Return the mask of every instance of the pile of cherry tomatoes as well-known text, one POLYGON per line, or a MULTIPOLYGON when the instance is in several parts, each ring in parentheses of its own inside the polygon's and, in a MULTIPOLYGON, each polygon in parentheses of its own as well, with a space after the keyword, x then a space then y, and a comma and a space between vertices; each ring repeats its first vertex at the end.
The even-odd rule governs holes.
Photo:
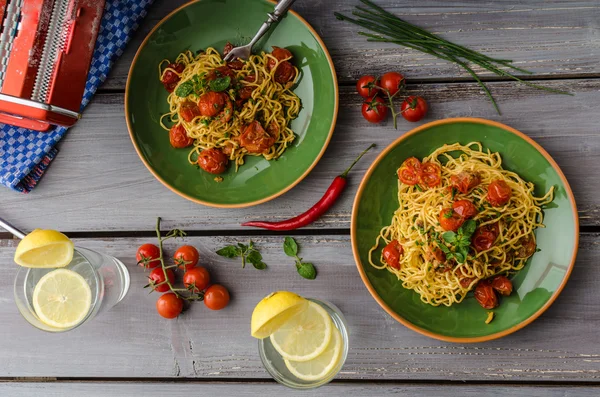
POLYGON ((403 75, 397 72, 387 72, 379 78, 371 75, 367 75, 360 78, 356 85, 358 94, 365 98, 362 107, 362 114, 365 119, 372 123, 378 123, 386 119, 390 110, 394 119, 394 126, 396 126, 396 115, 401 114, 407 121, 416 122, 420 120, 426 115, 428 108, 427 102, 421 96, 410 96, 404 99, 398 112, 396 112, 393 103, 395 96, 402 91, 405 85, 405 79, 403 75), (382 95, 388 97, 383 99, 382 95))
POLYGON ((188 245, 179 246, 173 257, 174 263, 162 267, 160 249, 155 244, 144 244, 137 249, 136 260, 139 265, 148 269, 152 269, 148 277, 149 281, 147 286, 158 292, 163 293, 156 302, 156 309, 162 317, 170 319, 176 318, 183 310, 185 301, 203 300, 206 307, 212 310, 220 310, 228 305, 230 298, 228 290, 220 284, 210 284, 210 275, 207 269, 199 265, 199 252, 195 247, 188 245), (175 282, 176 274, 172 269, 183 271, 182 281, 184 288, 175 288, 175 282))

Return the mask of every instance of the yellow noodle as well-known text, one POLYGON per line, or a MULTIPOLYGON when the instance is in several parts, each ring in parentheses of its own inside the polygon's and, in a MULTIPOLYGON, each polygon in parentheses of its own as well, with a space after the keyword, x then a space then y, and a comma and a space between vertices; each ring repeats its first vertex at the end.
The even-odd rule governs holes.
POLYGON ((463 146, 458 143, 441 147, 422 160, 438 164, 441 168, 442 183, 434 188, 411 186, 398 182, 398 195, 399 207, 393 217, 391 225, 382 228, 375 244, 369 252, 369 261, 375 268, 386 269, 397 276, 404 288, 415 290, 424 302, 435 306, 442 305, 448 306, 461 302, 478 281, 500 273, 513 273, 523 268, 527 260, 512 254, 520 248, 522 239, 528 237, 535 238, 533 231, 539 227, 543 227, 543 214, 541 206, 553 201, 553 187, 542 197, 534 197, 534 183, 524 181, 515 173, 502 168, 502 161, 500 153, 484 152, 480 143, 473 142, 463 146), (481 177, 481 184, 465 195, 458 193, 455 200, 468 199, 480 210, 473 219, 481 226, 498 222, 500 234, 493 246, 488 250, 477 253, 471 248, 465 263, 457 263, 449 271, 446 264, 440 264, 432 257, 430 249, 445 231, 439 226, 439 214, 443 208, 452 208, 452 195, 449 191, 450 177, 463 171, 478 172, 481 177), (404 247, 399 270, 386 265, 381 256, 377 264, 373 259, 373 254, 382 244, 386 244, 395 239, 404 247), (512 193, 510 201, 502 207, 491 207, 486 199, 488 185, 495 179, 502 179, 510 186, 512 193), (459 281, 464 278, 475 278, 468 287, 462 287, 459 281), (455 158, 452 153, 462 153, 455 158))
MULTIPOLYGON (((233 148, 229 157, 236 165, 236 170, 243 164, 245 155, 263 156, 267 160, 278 159, 294 140, 295 136, 289 125, 292 119, 298 116, 301 105, 300 100, 291 90, 299 75, 298 69, 294 67, 295 75, 293 80, 283 85, 274 81, 274 72, 281 61, 264 52, 259 55, 252 55, 247 61, 243 61, 243 69, 233 70, 236 80, 242 87, 247 86, 256 87, 250 99, 244 103, 241 109, 234 109, 233 117, 228 122, 214 118, 198 116, 189 122, 179 118, 179 110, 182 103, 189 100, 196 102, 202 94, 208 91, 208 85, 198 93, 192 93, 186 97, 176 96, 178 86, 189 81, 195 76, 205 76, 216 68, 226 65, 218 51, 211 47, 195 56, 191 51, 182 52, 174 62, 185 65, 183 73, 177 73, 174 69, 162 66, 169 61, 164 59, 159 65, 159 75, 161 79, 167 70, 179 75, 181 79, 173 91, 168 97, 169 111, 160 118, 160 124, 165 130, 169 130, 173 124, 182 124, 190 138, 194 138, 194 146, 188 156, 189 163, 195 164, 199 153, 203 150, 211 148, 233 148), (254 120, 258 120, 265 129, 272 123, 276 123, 280 132, 276 143, 263 153, 249 153, 239 142, 237 138, 243 133, 243 128, 254 120), (269 59, 276 60, 276 65, 270 72, 266 66, 269 59), (248 82, 244 78, 253 73, 256 77, 255 82, 248 82)), ((231 87, 226 92, 234 104, 235 101, 235 88, 231 87)))

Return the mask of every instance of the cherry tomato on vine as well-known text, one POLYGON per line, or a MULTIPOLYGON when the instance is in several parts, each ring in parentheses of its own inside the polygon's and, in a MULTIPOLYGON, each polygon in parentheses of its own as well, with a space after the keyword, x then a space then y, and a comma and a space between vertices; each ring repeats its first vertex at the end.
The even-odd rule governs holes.
POLYGON ((222 285, 214 284, 207 289, 204 296, 204 302, 207 308, 214 310, 220 310, 224 308, 228 305, 230 298, 228 290, 224 287, 222 285))
POLYGON ((367 75, 361 77, 357 82, 356 87, 358 94, 364 98, 368 98, 375 95, 380 90, 370 85, 378 85, 378 81, 376 77, 371 75, 367 75))
POLYGON ((405 80, 403 75, 397 72, 386 72, 380 79, 380 86, 388 91, 390 95, 394 95, 403 88, 405 84, 405 80))
POLYGON ((428 106, 426 101, 422 97, 418 96, 410 96, 402 102, 400 110, 403 117, 407 120, 411 122, 416 122, 422 119, 426 114, 428 110, 428 106))
MULTIPOLYGON (((162 267, 156 268, 152 270, 148 277, 149 281, 149 285, 157 292, 165 292, 169 290, 169 285, 163 282, 166 282, 165 273, 162 267)), ((171 269, 167 269, 166 274, 170 283, 174 283, 175 276, 173 271, 171 269)))
POLYGON ((169 319, 174 319, 182 312, 183 308, 183 300, 174 293, 170 292, 164 294, 160 296, 156 303, 156 308, 158 313, 163 317, 169 319))
POLYGON ((210 277, 209 273, 206 268, 202 267, 195 267, 186 271, 183 277, 183 282, 185 287, 194 293, 198 293, 203 290, 209 285, 210 281, 210 277))
POLYGON ((388 108, 385 104, 385 101, 379 97, 375 96, 369 98, 363 103, 362 108, 362 114, 364 118, 368 121, 372 123, 378 123, 384 120, 387 116, 388 112, 388 108))
POLYGON ((150 244, 144 244, 139 247, 136 254, 136 258, 138 265, 147 268, 153 268, 157 267, 160 263, 160 253, 159 249, 156 245, 150 244))
POLYGON ((179 269, 184 270, 188 270, 194 267, 198 264, 199 258, 199 254, 198 250, 194 247, 189 245, 185 245, 178 248, 175 253, 174 256, 175 263, 177 264, 179 269))

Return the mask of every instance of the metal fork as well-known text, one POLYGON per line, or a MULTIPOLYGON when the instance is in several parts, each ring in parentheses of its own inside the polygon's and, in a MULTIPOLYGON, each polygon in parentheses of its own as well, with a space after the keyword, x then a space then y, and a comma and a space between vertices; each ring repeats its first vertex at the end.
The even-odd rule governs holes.
POLYGON ((1 218, 0 219, 0 227, 3 228, 12 234, 20 239, 22 239, 25 237, 25 233, 13 226, 6 221, 1 218))
POLYGON ((270 28, 273 23, 279 21, 282 16, 286 13, 295 1, 296 0, 281 0, 275 7, 273 12, 267 14, 268 18, 262 25, 256 34, 252 39, 249 44, 242 46, 233 48, 224 58, 225 61, 230 61, 239 58, 247 60, 249 58, 252 52, 252 48, 264 35, 270 28))

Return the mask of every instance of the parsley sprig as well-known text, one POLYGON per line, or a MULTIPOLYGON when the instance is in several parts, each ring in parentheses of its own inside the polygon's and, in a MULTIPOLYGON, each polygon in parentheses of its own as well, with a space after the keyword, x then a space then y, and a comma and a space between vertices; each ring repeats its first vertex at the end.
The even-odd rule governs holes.
POLYGON ((294 238, 290 237, 285 237, 283 247, 284 251, 287 256, 295 258, 297 271, 303 278, 312 280, 316 278, 316 269, 312 263, 302 262, 302 258, 298 257, 299 248, 297 243, 294 238))
POLYGON ((445 244, 439 240, 435 240, 439 247, 445 254, 447 259, 451 259, 453 258, 460 263, 464 263, 466 260, 471 242, 471 238, 477 227, 476 221, 470 219, 463 223, 463 224, 456 232, 450 231, 443 233, 442 237, 445 242, 451 245, 454 249, 453 251, 445 244))
POLYGON ((262 255, 255 247, 253 241, 250 241, 248 245, 240 243, 236 245, 229 245, 222 248, 215 252, 220 256, 232 259, 234 258, 241 257, 242 261, 242 268, 245 268, 246 263, 249 262, 258 270, 262 270, 266 269, 267 265, 262 261, 262 255))

